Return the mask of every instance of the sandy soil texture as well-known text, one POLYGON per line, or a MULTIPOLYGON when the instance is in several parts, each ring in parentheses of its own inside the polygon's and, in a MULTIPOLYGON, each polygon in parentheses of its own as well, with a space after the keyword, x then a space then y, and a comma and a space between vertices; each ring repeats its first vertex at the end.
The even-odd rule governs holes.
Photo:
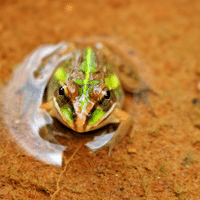
MULTIPOLYGON (((200 98, 200 0, 168 0, 164 1, 158 0, 151 1, 147 0, 136 1, 126 0, 89 0, 84 2, 80 0, 42 0, 38 1, 28 0, 0 0, 0 86, 3 87, 11 77, 12 71, 23 58, 41 44, 72 40, 79 37, 105 36, 117 37, 123 40, 139 52, 152 72, 152 84, 158 95, 150 95, 150 100, 156 114, 155 118, 144 104, 136 105, 134 112, 134 128, 114 150, 110 158, 107 154, 108 150, 104 149, 91 155, 86 147, 81 146, 65 168, 57 167, 45 164, 27 155, 10 137, 9 132, 3 121, 3 112, 0 116, 0 199, 52 199, 103 200, 112 199, 127 200, 131 199, 138 200, 193 200, 200 199, 200 107, 194 98, 200 98)), ((125 110, 130 106, 132 97, 127 95, 125 110)), ((69 154, 72 155, 75 149, 69 154)))

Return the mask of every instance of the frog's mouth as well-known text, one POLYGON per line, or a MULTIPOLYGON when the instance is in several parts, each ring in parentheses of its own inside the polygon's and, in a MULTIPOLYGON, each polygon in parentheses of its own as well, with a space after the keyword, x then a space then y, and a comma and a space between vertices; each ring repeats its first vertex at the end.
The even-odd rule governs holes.
MULTIPOLYGON (((88 114, 86 119, 83 125, 81 128, 81 124, 83 123, 79 123, 79 122, 77 119, 75 123, 76 123, 77 130, 75 131, 80 132, 86 132, 98 129, 110 123, 109 116, 111 116, 113 111, 116 106, 116 103, 114 103, 111 108, 107 111, 105 112, 99 108, 93 109, 93 113, 91 113, 88 118, 88 114)), ((82 113, 80 116, 81 119, 82 115, 82 113)))
POLYGON ((55 109, 56 111, 54 115, 54 117, 55 117, 66 126, 77 132, 81 133, 91 131, 102 127, 110 123, 110 117, 109 117, 112 113, 115 107, 116 107, 116 103, 113 104, 110 109, 106 112, 99 108, 95 108, 95 105, 87 105, 92 108, 83 110, 80 111, 80 107, 78 103, 73 105, 73 110, 71 106, 67 106, 67 105, 62 108, 59 106, 55 98, 53 100, 55 109), (92 114, 91 112, 92 109, 92 114))

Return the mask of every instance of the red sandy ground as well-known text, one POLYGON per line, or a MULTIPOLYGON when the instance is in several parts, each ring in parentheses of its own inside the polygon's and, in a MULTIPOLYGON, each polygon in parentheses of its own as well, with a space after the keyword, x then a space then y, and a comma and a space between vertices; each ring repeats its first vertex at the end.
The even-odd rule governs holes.
MULTIPOLYGON (((56 43, 63 40, 67 41, 77 37, 88 37, 96 35, 105 35, 119 37, 123 39, 131 46, 139 50, 147 62, 148 66, 152 69, 154 78, 153 83, 156 91, 159 95, 151 95, 150 100, 157 117, 153 117, 146 106, 141 104, 137 108, 137 117, 134 118, 135 122, 134 129, 114 150, 110 158, 107 154, 107 148, 95 154, 89 154, 87 148, 82 146, 67 166, 65 171, 61 174, 63 168, 47 165, 29 156, 18 147, 9 137, 7 130, 0 117, 0 199, 54 199, 70 199, 87 200, 108 199, 169 200, 183 199, 194 200, 200 199, 200 128, 193 126, 199 123, 200 116, 199 111, 190 101, 195 97, 200 97, 200 93, 197 86, 200 80, 200 0, 168 0, 164 1, 158 0, 151 1, 147 0, 134 1, 128 0, 90 0, 86 1, 78 0, 39 0, 0 0, 0 74, 1 86, 9 81, 13 69, 25 56, 39 45, 46 43, 56 43), (60 188, 58 192, 53 196, 57 188, 57 181, 60 188), (196 121, 192 120, 196 116, 196 121)), ((126 101, 126 110, 131 101, 130 96, 126 101)))

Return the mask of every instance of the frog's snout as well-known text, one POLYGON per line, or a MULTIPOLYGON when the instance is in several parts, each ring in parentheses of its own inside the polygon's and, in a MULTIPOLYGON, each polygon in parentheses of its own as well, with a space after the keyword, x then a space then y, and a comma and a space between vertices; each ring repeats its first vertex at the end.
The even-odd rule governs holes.
POLYGON ((86 122, 87 118, 87 114, 83 112, 80 112, 82 113, 78 113, 76 116, 76 120, 75 123, 76 131, 81 133, 84 132, 85 132, 86 122))

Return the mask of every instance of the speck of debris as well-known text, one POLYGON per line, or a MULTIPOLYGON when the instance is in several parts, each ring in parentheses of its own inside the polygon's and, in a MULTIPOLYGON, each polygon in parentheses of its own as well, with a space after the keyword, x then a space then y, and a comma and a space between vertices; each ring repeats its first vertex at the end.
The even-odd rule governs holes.
POLYGON ((136 154, 136 149, 134 148, 129 148, 128 150, 128 154, 136 154))

